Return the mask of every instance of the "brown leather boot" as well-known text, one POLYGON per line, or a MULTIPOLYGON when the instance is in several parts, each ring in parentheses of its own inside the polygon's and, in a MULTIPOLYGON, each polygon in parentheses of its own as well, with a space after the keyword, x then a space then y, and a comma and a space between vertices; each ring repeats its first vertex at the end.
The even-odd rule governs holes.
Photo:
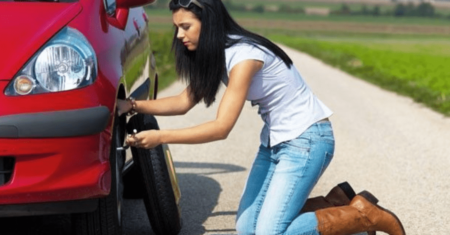
POLYGON ((317 210, 335 206, 340 206, 349 205, 350 202, 356 194, 348 182, 343 182, 334 187, 325 197, 321 196, 316 197, 307 199, 304 206, 301 211, 301 213, 312 212, 317 210))
POLYGON ((391 212, 372 203, 377 198, 365 191, 356 196, 351 202, 349 206, 333 207, 316 211, 316 215, 319 223, 318 228, 321 235, 344 235, 353 234, 366 231, 382 231, 391 235, 406 235, 405 231, 399 219, 391 212))
MULTIPOLYGON (((316 197, 307 199, 304 206, 301 211, 301 213, 317 211, 317 210, 331 207, 349 205, 351 200, 355 197, 355 193, 353 189, 348 182, 342 182, 330 190, 330 191, 325 197, 321 196, 316 197)), ((376 231, 368 231, 366 235, 376 235, 376 231)))

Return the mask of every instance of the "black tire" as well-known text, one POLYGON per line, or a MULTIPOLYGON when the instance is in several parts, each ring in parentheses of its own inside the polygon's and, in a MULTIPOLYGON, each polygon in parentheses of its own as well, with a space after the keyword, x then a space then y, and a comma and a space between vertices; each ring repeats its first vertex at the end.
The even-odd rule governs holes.
POLYGON ((123 188, 122 173, 124 162, 124 155, 123 151, 116 151, 117 146, 121 146, 123 142, 123 133, 117 121, 114 125, 112 142, 111 143, 110 159, 111 169, 111 189, 110 194, 106 197, 99 199, 99 204, 97 210, 89 213, 75 214, 72 215, 72 235, 122 235, 122 218, 123 188))
MULTIPOLYGON (((144 185, 144 202, 149 220, 153 230, 156 234, 167 235, 173 235, 178 234, 181 229, 181 221, 179 209, 174 194, 164 153, 163 147, 161 145, 149 150, 140 148, 131 148, 135 166, 140 175, 144 185)), ((131 133, 134 128, 139 132, 144 130, 159 129, 156 119, 150 115, 137 114, 131 118, 127 126, 128 133, 131 133)))

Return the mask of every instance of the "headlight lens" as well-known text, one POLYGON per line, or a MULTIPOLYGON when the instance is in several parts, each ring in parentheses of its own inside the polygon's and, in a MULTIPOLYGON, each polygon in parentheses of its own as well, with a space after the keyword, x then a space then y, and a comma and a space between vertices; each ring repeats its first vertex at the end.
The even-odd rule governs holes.
POLYGON ((66 27, 44 46, 26 65, 7 88, 5 92, 6 95, 21 95, 36 94, 71 90, 87 86, 93 83, 97 76, 97 62, 94 50, 85 37, 78 31, 72 28, 66 27))
POLYGON ((77 88, 85 77, 89 77, 90 71, 84 60, 78 52, 73 48, 63 45, 54 45, 46 48, 38 57, 35 66, 35 72, 37 80, 43 88, 49 91, 54 91, 69 90, 77 88))

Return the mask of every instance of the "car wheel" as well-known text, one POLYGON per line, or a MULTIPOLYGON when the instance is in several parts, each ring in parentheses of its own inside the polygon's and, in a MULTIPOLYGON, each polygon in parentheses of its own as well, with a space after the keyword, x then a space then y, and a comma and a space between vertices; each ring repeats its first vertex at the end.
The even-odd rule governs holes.
MULTIPOLYGON (((151 150, 131 147, 135 168, 141 177, 144 187, 144 202, 149 219, 153 230, 156 234, 169 235, 178 234, 181 229, 181 223, 180 214, 169 173, 164 152, 163 146, 159 145, 151 150)), ((143 130, 159 129, 156 119, 150 115, 137 114, 131 118, 127 127, 129 133, 131 133, 134 128, 139 132, 143 130)))
POLYGON ((75 235, 122 235, 122 215, 123 193, 122 171, 124 163, 124 155, 123 151, 118 151, 115 149, 123 143, 120 127, 117 121, 114 125, 112 142, 111 143, 110 159, 111 169, 111 189, 110 194, 106 197, 99 199, 99 204, 97 210, 93 212, 72 215, 72 233, 75 235))

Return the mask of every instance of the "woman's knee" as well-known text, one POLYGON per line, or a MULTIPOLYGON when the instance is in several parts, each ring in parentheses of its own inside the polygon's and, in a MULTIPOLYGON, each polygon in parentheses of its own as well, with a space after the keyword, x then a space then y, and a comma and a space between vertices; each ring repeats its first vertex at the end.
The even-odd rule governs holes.
POLYGON ((236 230, 238 235, 255 235, 256 233, 254 227, 252 227, 247 224, 248 225, 241 224, 236 226, 236 230))
POLYGON ((255 234, 258 235, 276 235, 283 234, 285 231, 287 227, 288 226, 283 226, 283 224, 278 223, 277 220, 279 218, 274 218, 267 220, 268 219, 264 219, 258 220, 258 222, 255 229, 255 234))
POLYGON ((250 218, 246 218, 246 217, 241 215, 238 219, 237 217, 236 226, 236 230, 239 235, 254 235, 255 233, 255 222, 250 218))
POLYGON ((259 227, 261 226, 257 226, 255 232, 255 234, 260 235, 274 235, 278 234, 273 232, 275 231, 272 231, 272 229, 265 226, 259 227))

